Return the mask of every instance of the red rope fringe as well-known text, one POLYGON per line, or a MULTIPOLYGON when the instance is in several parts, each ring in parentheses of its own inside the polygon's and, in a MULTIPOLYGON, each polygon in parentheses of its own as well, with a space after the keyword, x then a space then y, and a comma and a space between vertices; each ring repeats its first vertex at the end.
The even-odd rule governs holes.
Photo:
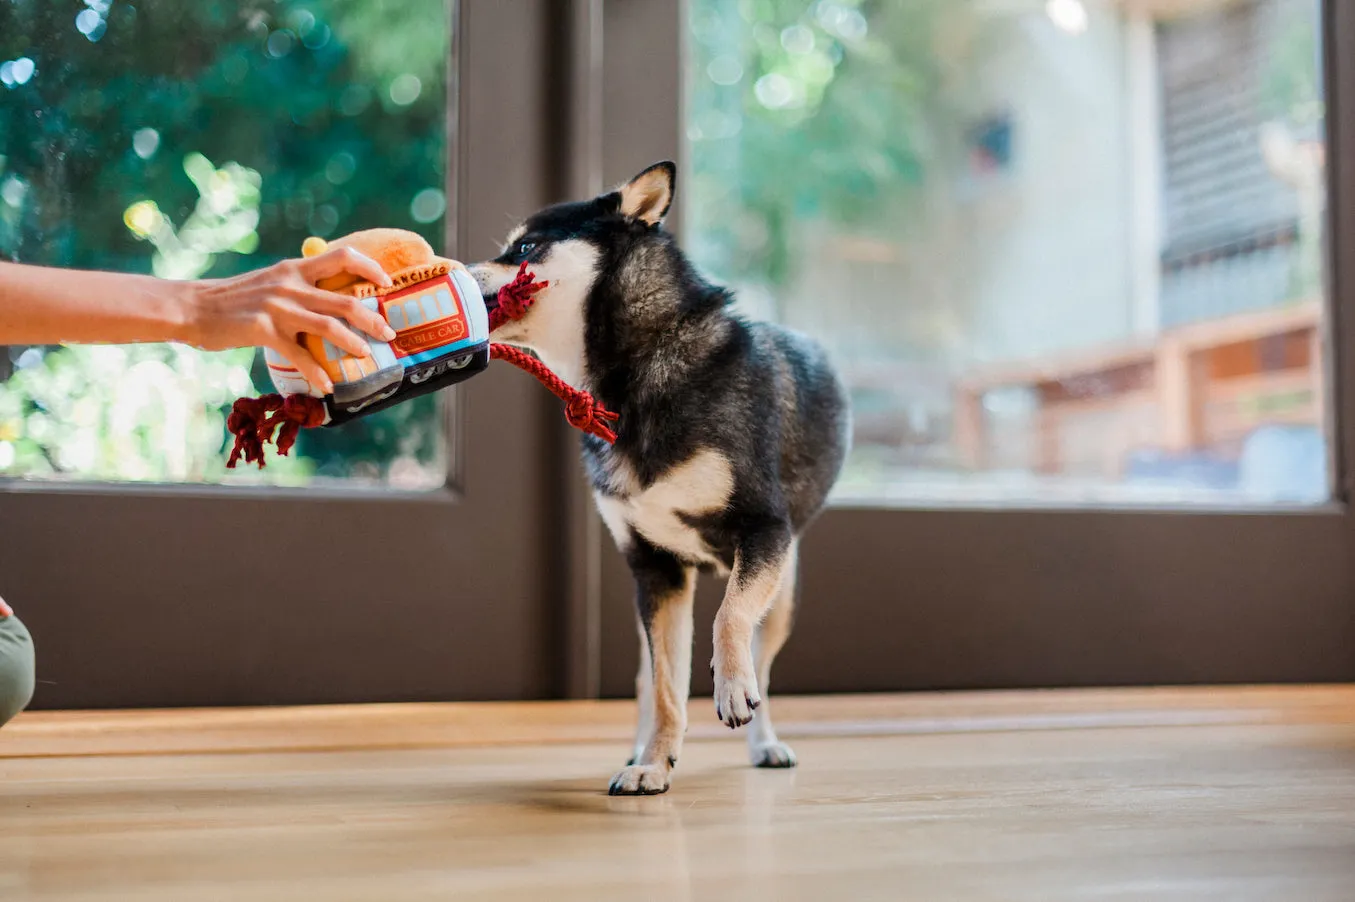
POLYGON ((497 306, 489 315, 489 325, 491 333, 510 321, 519 319, 525 316, 537 293, 546 287, 548 283, 534 281, 534 275, 527 270, 527 264, 525 260, 520 266, 514 280, 501 288, 497 295, 497 306))
POLYGON ((279 454, 286 456, 294 444, 300 429, 317 427, 324 424, 326 412, 323 400, 308 395, 294 394, 284 397, 278 394, 270 394, 255 398, 241 398, 235 402, 227 421, 227 428, 234 437, 234 444, 226 467, 233 469, 242 458, 247 463, 255 463, 261 469, 265 466, 264 445, 273 440, 279 454))
MULTIPOLYGON (((293 446, 301 429, 322 426, 325 420, 326 410, 323 400, 304 394, 281 395, 270 394, 255 398, 241 398, 235 401, 226 426, 235 439, 226 467, 234 469, 241 459, 262 469, 265 465, 264 446, 274 440, 279 454, 286 456, 293 446)), ((505 361, 531 374, 565 403, 565 416, 570 425, 613 444, 618 436, 608 424, 617 421, 619 415, 604 408, 588 393, 569 386, 538 359, 516 347, 490 342, 490 358, 505 361)), ((491 332, 508 322, 525 316, 536 296, 548 283, 536 282, 523 261, 513 281, 498 291, 498 304, 488 317, 491 332)))
POLYGON ((226 466, 233 470, 242 458, 247 464, 256 463, 261 470, 265 466, 263 445, 266 440, 262 436, 269 414, 281 408, 283 400, 279 394, 270 394, 255 398, 240 398, 235 401, 227 421, 227 429, 234 437, 234 444, 226 466))

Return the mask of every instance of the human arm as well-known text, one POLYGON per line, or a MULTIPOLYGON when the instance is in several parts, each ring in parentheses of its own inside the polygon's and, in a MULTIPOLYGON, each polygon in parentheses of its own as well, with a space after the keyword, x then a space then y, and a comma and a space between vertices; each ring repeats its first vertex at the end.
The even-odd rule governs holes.
POLYGON ((355 298, 316 288, 315 282, 346 272, 381 285, 391 284, 388 276, 375 261, 349 248, 340 248, 305 260, 289 260, 231 278, 194 281, 167 281, 149 276, 0 263, 0 345, 177 341, 211 351, 240 347, 270 347, 288 359, 310 382, 325 391, 333 390, 330 378, 297 339, 299 332, 314 334, 353 354, 369 355, 368 345, 344 326, 339 317, 382 341, 394 336, 381 315, 367 309, 355 298))

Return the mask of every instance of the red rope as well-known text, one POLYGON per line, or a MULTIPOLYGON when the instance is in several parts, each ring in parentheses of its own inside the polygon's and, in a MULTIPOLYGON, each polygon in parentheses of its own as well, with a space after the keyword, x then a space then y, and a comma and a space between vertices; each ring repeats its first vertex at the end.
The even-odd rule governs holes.
POLYGON ((497 307, 489 314, 489 325, 491 333, 509 321, 516 320, 525 316, 537 293, 546 287, 548 283, 534 281, 534 275, 527 270, 527 263, 523 261, 514 279, 497 292, 497 307))
MULTIPOLYGON (((265 466, 263 446, 268 439, 264 435, 269 414, 283 406, 283 398, 277 394, 269 394, 256 398, 240 398, 235 401, 227 421, 227 429, 234 437, 234 443, 226 466, 233 470, 242 458, 247 463, 256 463, 261 470, 265 466)), ((267 435, 271 436, 273 429, 267 428, 267 435)))
POLYGON ((282 406, 269 420, 270 427, 278 427, 275 443, 279 455, 287 456, 301 428, 315 428, 323 425, 326 418, 326 407, 321 399, 306 394, 291 394, 285 400, 282 406))
POLYGON ((255 463, 261 470, 265 465, 264 446, 274 439, 278 454, 286 456, 294 444, 300 429, 323 426, 326 413, 323 400, 308 395, 293 394, 284 398, 278 394, 270 394, 255 398, 241 398, 235 402, 227 421, 227 428, 234 437, 234 444, 227 464, 228 468, 234 469, 242 457, 246 463, 255 463))
POLYGON ((602 407, 591 394, 573 388, 558 377, 541 361, 518 348, 498 343, 491 343, 491 358, 503 360, 531 374, 549 390, 566 403, 566 418, 571 426, 598 437, 609 443, 614 443, 618 435, 606 424, 618 420, 618 415, 602 407))
MULTIPOLYGON (((566 404, 565 416, 571 426, 598 437, 609 443, 614 443, 618 436, 607 424, 618 420, 618 415, 604 408, 588 393, 571 387, 557 376, 541 361, 518 348, 495 342, 490 345, 491 358, 505 361, 531 374, 566 404)), ((492 332, 508 322, 525 316, 537 293, 546 287, 548 283, 535 281, 524 260, 513 280, 498 291, 496 308, 490 313, 490 328, 492 332)))

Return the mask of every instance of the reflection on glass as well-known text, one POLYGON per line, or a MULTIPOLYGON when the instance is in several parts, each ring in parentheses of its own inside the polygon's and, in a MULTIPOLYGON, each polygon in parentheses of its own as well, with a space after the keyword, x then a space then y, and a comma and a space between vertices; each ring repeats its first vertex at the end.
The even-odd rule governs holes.
POLYGON ((1323 329, 1324 148, 1318 0, 1036 0, 996 3, 983 0, 740 0, 692 0, 687 134, 693 171, 687 195, 688 245, 704 268, 738 288, 743 306, 819 336, 834 350, 853 389, 857 444, 839 498, 876 502, 1319 502, 1328 498, 1323 329))
MULTIPOLYGON (((137 0, 9 0, 0 3, 0 257, 39 264, 141 271, 179 280, 233 274, 297 255, 306 236, 334 237, 363 227, 396 226, 416 230, 441 247, 446 200, 443 194, 447 30, 444 0, 137 0)), ((224 480, 224 416, 235 396, 272 390, 261 356, 247 350, 218 355, 160 345, 127 347, 0 348, 0 477, 209 482, 224 480)), ((305 430, 292 454, 259 473, 232 473, 229 480, 305 484, 328 479, 421 489, 443 484, 446 451, 435 399, 428 396, 336 430, 305 430)))

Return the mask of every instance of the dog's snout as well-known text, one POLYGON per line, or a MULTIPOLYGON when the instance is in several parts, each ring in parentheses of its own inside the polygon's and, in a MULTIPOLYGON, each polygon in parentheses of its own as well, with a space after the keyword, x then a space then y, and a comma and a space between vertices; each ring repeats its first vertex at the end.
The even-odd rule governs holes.
POLYGON ((505 272, 505 268, 491 262, 482 262, 467 267, 467 271, 476 282, 487 304, 493 306, 499 290, 512 280, 513 275, 505 272))

